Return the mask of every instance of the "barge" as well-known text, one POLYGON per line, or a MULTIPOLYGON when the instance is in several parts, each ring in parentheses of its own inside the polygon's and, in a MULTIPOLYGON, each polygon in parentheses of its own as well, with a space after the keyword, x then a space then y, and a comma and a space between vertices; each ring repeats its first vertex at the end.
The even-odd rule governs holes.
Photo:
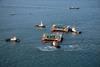
POLYGON ((62 42, 63 38, 62 34, 56 33, 57 34, 51 33, 53 34, 48 34, 44 33, 42 37, 42 41, 45 42, 54 42, 52 41, 58 42, 62 42))
POLYGON ((54 32, 68 32, 68 30, 67 26, 63 25, 59 25, 53 24, 51 28, 51 31, 54 32))

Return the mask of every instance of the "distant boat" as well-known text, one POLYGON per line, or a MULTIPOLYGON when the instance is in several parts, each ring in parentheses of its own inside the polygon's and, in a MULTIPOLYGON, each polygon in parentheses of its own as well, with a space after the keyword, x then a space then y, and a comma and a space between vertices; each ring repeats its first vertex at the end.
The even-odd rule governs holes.
POLYGON ((68 9, 81 9, 78 7, 71 7, 68 9))
POLYGON ((12 14, 8 14, 12 16, 17 15, 14 13, 10 13, 12 14))
POLYGON ((37 27, 41 28, 45 28, 46 27, 42 22, 41 20, 41 23, 38 25, 34 25, 37 27))

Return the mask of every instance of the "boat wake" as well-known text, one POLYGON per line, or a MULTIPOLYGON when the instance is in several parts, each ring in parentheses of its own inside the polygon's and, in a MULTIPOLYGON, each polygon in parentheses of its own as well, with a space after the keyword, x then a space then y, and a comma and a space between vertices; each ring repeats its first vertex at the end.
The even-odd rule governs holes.
POLYGON ((60 45, 61 49, 60 47, 59 49, 52 46, 44 46, 36 47, 41 51, 54 51, 58 50, 65 51, 100 51, 99 47, 100 49, 100 45, 90 44, 92 45, 60 45))
POLYGON ((39 50, 44 51, 54 51, 58 49, 58 50, 69 51, 79 51, 84 49, 78 45, 61 45, 61 48, 59 49, 52 46, 45 46, 37 47, 39 50))
POLYGON ((41 51, 54 51, 58 49, 52 46, 43 46, 41 47, 36 47, 41 51))

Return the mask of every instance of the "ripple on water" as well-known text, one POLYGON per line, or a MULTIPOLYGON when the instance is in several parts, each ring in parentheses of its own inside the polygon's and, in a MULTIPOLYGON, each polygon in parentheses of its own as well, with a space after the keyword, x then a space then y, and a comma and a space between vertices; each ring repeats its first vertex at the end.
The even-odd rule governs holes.
POLYGON ((41 51, 53 51, 57 50, 57 48, 50 46, 39 46, 41 47, 36 47, 41 51))

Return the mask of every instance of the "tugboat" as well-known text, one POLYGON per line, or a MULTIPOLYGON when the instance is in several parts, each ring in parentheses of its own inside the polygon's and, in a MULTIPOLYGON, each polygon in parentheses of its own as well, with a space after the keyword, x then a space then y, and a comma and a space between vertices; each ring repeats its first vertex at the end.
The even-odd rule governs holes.
POLYGON ((42 28, 46 28, 46 27, 42 22, 41 20, 41 24, 37 25, 35 25, 35 27, 42 28))
POLYGON ((20 39, 17 39, 16 36, 14 36, 11 38, 5 39, 6 42, 20 42, 20 39))
POLYGON ((71 33, 72 32, 77 34, 81 34, 83 32, 77 31, 75 27, 72 27, 71 33))
POLYGON ((68 32, 67 26, 63 25, 59 25, 53 24, 51 28, 51 31, 54 32, 68 32))
POLYGON ((46 43, 47 42, 54 42, 52 41, 58 42, 62 42, 63 38, 62 34, 56 33, 57 34, 51 33, 53 34, 43 34, 42 39, 42 41, 46 43))

